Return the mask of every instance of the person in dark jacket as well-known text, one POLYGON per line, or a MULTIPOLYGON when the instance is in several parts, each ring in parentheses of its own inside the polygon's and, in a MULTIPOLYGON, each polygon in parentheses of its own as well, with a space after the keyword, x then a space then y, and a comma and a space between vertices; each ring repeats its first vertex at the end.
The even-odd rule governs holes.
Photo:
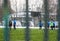
POLYGON ((12 21, 10 19, 9 23, 9 27, 11 31, 12 24, 12 21))

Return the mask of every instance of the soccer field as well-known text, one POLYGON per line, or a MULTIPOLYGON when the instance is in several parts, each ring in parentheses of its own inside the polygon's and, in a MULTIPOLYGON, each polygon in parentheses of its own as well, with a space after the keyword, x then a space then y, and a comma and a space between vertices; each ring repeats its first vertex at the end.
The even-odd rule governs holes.
MULTIPOLYGON (((10 41, 25 41, 25 29, 19 28, 21 29, 15 29, 17 30, 12 29, 10 32, 10 41)), ((44 30, 34 29, 30 29, 30 41, 43 41, 44 39, 44 30)), ((57 30, 49 30, 49 39, 47 40, 52 41, 57 41, 57 30)), ((3 35, 4 30, 0 28, 0 41, 4 41, 4 33, 3 35)))

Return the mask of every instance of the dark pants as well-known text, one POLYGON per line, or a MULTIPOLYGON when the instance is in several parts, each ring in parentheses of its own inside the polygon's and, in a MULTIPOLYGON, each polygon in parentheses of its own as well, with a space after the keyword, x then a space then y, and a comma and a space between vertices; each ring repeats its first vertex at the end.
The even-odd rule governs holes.
POLYGON ((39 29, 43 28, 41 27, 43 26, 39 26, 39 29))
POLYGON ((14 29, 16 29, 16 25, 14 25, 14 29))
POLYGON ((10 30, 11 30, 12 24, 9 25, 10 30))
POLYGON ((56 27, 55 26, 51 26, 51 30, 54 30, 52 29, 56 27))

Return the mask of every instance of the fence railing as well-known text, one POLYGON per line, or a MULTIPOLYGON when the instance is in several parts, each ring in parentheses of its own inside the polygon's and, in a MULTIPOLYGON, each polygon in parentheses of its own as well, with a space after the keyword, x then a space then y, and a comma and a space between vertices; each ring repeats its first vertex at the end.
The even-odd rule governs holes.
MULTIPOLYGON (((7 1, 9 0, 4 0, 4 8, 3 6, 4 10, 4 15, 3 19, 5 20, 5 24, 4 35, 4 41, 10 41, 10 32, 8 24, 9 26, 9 19, 8 18, 9 14, 9 10, 7 2, 8 3, 7 1), (6 9, 6 7, 7 7, 7 8, 6 9)), ((48 32, 48 28, 46 27, 48 27, 47 23, 49 20, 49 15, 48 17, 49 13, 48 8, 49 8, 48 4, 48 0, 44 0, 44 4, 45 14, 44 19, 45 23, 44 36, 44 41, 48 41, 48 34, 49 36, 48 32)), ((29 21, 28 8, 28 0, 26 0, 26 23, 25 36, 25 41, 30 41, 30 36, 29 33, 30 35, 29 25, 29 21)), ((58 0, 58 4, 57 7, 58 5, 57 14, 57 19, 59 23, 59 25, 58 28, 59 26, 58 32, 58 36, 57 40, 60 41, 60 0, 58 0)))

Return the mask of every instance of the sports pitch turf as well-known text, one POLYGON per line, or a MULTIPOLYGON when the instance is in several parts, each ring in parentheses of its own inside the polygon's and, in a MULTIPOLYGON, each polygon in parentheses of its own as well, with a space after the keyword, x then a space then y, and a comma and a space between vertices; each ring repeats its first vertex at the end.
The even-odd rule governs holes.
MULTIPOLYGON (((18 29, 15 30, 13 28, 10 32, 10 41, 25 41, 25 29, 20 29, 22 28, 18 29)), ((30 41, 43 41, 44 39, 44 30, 34 29, 30 29, 30 41)), ((49 30, 49 39, 47 40, 52 41, 57 41, 57 30, 49 30)), ((3 40, 4 37, 4 33, 3 35, 4 30, 0 28, 0 41, 4 41, 4 38, 3 40)))

